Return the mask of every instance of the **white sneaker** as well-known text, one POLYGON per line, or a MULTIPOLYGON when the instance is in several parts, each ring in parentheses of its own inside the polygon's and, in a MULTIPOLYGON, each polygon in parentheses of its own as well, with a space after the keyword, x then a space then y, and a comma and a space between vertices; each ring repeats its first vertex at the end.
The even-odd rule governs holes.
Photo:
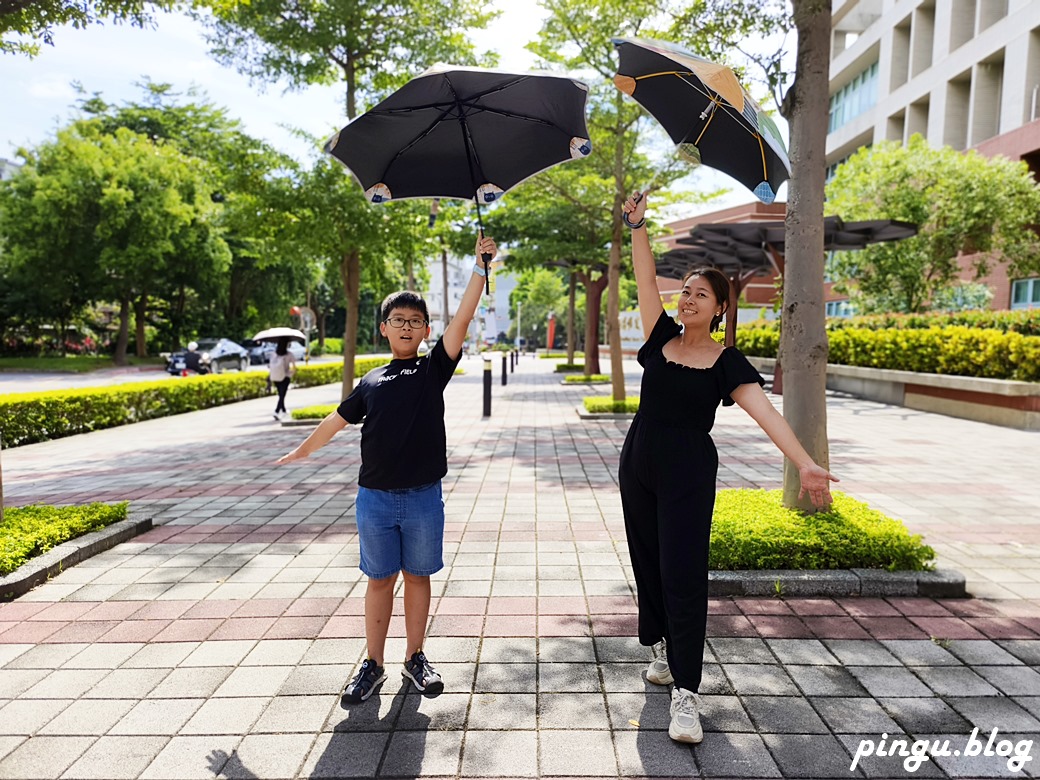
POLYGON ((672 683, 673 679, 667 658, 665 640, 662 640, 651 647, 653 657, 646 671, 646 677, 649 682, 659 685, 667 685, 672 683))
POLYGON ((703 739, 703 733, 699 718, 698 701, 696 694, 676 686, 671 693, 671 704, 670 708, 671 720, 668 733, 671 739, 681 742, 699 744, 703 739))

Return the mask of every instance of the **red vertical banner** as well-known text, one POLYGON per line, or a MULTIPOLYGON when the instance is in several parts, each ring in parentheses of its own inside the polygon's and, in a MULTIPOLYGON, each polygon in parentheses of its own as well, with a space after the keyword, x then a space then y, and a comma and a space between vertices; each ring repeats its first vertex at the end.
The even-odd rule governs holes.
POLYGON ((547 350, 551 350, 553 348, 555 336, 556 322, 554 313, 550 312, 548 316, 547 335, 547 350))

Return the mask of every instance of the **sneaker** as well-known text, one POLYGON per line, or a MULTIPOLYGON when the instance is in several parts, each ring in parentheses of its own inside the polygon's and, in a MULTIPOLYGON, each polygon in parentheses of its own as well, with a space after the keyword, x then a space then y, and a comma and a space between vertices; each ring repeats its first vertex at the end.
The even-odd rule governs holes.
POLYGON ((670 671, 669 663, 667 659, 665 639, 651 646, 651 650, 653 657, 646 671, 646 677, 649 682, 659 685, 667 685, 673 683, 673 677, 670 671))
POLYGON ((405 663, 402 672, 402 676, 411 680, 418 691, 433 694, 437 694, 443 691, 444 687, 442 678, 431 666, 422 650, 418 650, 405 663))
POLYGON ((344 693, 344 697, 348 702, 357 703, 367 700, 372 694, 377 686, 387 678, 383 667, 378 665, 373 659, 369 658, 364 661, 358 672, 346 687, 344 693))
POLYGON ((703 739, 703 732, 700 722, 698 706, 698 697, 693 693, 685 689, 674 687, 671 693, 671 704, 670 708, 671 718, 669 729, 669 737, 676 741, 688 743, 700 743, 703 739))

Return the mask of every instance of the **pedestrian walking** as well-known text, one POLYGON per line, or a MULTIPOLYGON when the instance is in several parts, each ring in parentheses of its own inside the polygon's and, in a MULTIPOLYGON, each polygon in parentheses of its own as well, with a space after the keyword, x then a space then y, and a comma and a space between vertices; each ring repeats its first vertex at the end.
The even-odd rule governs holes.
POLYGON ((619 481, 628 542, 637 587, 639 642, 653 649, 646 679, 657 685, 672 685, 669 736, 676 741, 698 743, 703 739, 696 694, 701 680, 707 616, 709 539, 716 487, 718 455, 710 435, 718 405, 740 405, 799 469, 802 496, 807 492, 815 505, 830 504, 829 481, 839 481, 812 460, 762 390, 763 379, 736 347, 725 348, 712 338, 728 305, 729 283, 725 275, 713 267, 688 272, 678 299, 678 323, 664 311, 656 281, 655 264, 645 224, 646 198, 637 192, 622 206, 632 231, 632 256, 645 342, 637 354, 643 370, 639 410, 630 427, 620 456, 619 481))
MULTIPOLYGON (((461 358, 463 342, 484 288, 485 267, 478 259, 454 317, 428 355, 418 356, 419 345, 430 334, 428 304, 414 291, 389 294, 381 306, 380 331, 390 344, 392 362, 367 373, 348 397, 328 416, 302 444, 277 462, 288 463, 304 459, 324 445, 348 424, 364 423, 361 436, 361 465, 356 505, 361 570, 368 578, 365 602, 367 657, 345 688, 345 698, 353 704, 367 699, 386 678, 384 652, 398 574, 403 572, 405 620, 407 643, 402 675, 420 692, 440 693, 445 685, 423 651, 431 595, 430 576, 443 568, 444 507, 440 482, 447 472, 443 392, 461 358)), ((476 243, 476 256, 498 254, 493 239, 481 236, 476 243)))
POLYGON ((285 399, 290 382, 296 371, 295 359, 289 349, 289 338, 282 338, 277 341, 276 348, 269 361, 269 381, 276 389, 278 398, 274 416, 276 420, 280 420, 280 414, 286 413, 285 399))

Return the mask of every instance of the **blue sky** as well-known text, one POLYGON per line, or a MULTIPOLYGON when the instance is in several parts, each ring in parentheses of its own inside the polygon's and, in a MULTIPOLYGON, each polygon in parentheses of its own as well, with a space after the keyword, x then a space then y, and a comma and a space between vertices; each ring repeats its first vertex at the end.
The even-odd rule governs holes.
MULTIPOLYGON (((67 122, 77 96, 71 82, 78 81, 88 93, 99 92, 110 102, 140 99, 142 92, 135 84, 147 77, 156 82, 170 82, 179 92, 192 84, 205 91, 215 104, 227 107, 231 116, 242 120, 246 131, 303 160, 309 149, 288 128, 298 128, 323 139, 345 123, 341 86, 315 87, 292 93, 277 85, 251 85, 246 78, 209 58, 200 25, 185 16, 163 13, 151 30, 108 24, 81 29, 59 28, 53 47, 44 46, 40 55, 31 61, 23 56, 0 55, 0 157, 13 158, 18 146, 39 144, 67 122)), ((502 70, 526 70, 535 66, 535 58, 522 47, 537 36, 544 13, 535 0, 499 0, 503 13, 488 30, 480 33, 478 47, 498 50, 502 70)), ((754 197, 725 176, 703 169, 682 183, 689 189, 731 187, 733 192, 709 205, 686 209, 682 216, 748 202, 754 197)))

